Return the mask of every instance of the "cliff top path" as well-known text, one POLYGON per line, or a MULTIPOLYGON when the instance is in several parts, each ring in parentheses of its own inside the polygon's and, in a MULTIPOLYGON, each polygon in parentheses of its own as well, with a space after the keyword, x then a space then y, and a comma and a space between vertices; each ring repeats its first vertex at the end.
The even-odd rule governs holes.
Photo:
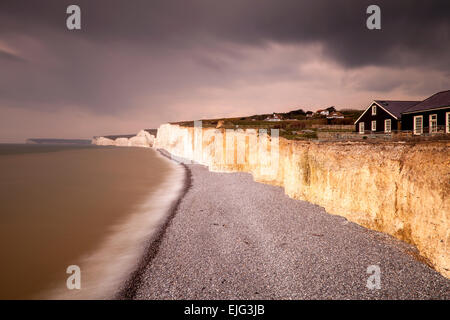
POLYGON ((450 281, 414 257, 414 248, 388 235, 367 229, 338 216, 328 214, 323 208, 307 202, 291 199, 285 195, 282 188, 255 182, 249 173, 210 173, 206 167, 199 165, 186 165, 191 174, 191 185, 179 204, 148 264, 142 267, 128 292, 134 299, 450 299, 450 281), (379 265, 381 273, 381 288, 369 290, 366 286, 368 277, 367 268, 371 265, 379 265))

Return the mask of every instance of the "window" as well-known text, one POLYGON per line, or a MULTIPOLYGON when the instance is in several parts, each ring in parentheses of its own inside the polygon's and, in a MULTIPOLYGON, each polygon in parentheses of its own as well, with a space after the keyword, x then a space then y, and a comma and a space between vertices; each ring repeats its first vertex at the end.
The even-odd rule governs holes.
POLYGON ((385 119, 384 123, 385 127, 385 133, 390 133, 391 131, 391 119, 385 119))
POLYGON ((413 130, 413 131, 415 135, 419 135, 423 133, 423 116, 414 116, 413 125, 414 125, 413 130))
POLYGON ((376 120, 375 120, 371 122, 371 129, 372 131, 376 131, 376 120))
POLYGON ((450 133, 450 112, 447 112, 446 115, 446 133, 450 133))
POLYGON ((429 133, 437 133, 437 114, 431 114, 429 117, 429 133))
POLYGON ((364 130, 365 130, 364 126, 365 126, 364 122, 360 122, 359 125, 359 132, 360 134, 364 134, 364 130))
POLYGON ((373 105, 372 108, 372 115, 376 115, 376 105, 373 105))

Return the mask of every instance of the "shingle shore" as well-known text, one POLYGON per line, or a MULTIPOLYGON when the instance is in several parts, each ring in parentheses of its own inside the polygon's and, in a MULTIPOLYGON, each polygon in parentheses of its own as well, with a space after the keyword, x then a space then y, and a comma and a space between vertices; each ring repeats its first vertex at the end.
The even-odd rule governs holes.
POLYGON ((191 175, 191 186, 180 202, 159 243, 158 248, 146 266, 141 268, 132 296, 137 299, 450 299, 450 281, 414 257, 415 248, 385 234, 370 230, 348 221, 342 217, 328 214, 323 208, 307 202, 291 199, 285 195, 282 188, 255 182, 249 173, 212 173, 202 165, 188 165, 191 175), (366 286, 368 277, 367 268, 371 265, 379 265, 381 272, 381 289, 370 290, 366 286))

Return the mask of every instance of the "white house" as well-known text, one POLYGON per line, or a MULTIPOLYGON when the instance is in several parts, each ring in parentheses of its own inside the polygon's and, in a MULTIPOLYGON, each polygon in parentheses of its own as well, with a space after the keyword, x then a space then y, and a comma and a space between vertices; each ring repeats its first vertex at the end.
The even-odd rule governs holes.
POLYGON ((325 109, 323 110, 317 110, 316 113, 322 115, 328 116, 329 115, 329 111, 325 109))
POLYGON ((275 113, 274 113, 270 116, 269 116, 264 120, 267 121, 281 121, 282 119, 283 118, 279 115, 275 113))

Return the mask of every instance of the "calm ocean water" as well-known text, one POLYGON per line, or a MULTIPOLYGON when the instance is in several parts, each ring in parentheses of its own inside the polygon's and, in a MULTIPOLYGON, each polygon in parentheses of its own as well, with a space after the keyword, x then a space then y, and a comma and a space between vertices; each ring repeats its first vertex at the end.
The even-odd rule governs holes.
POLYGON ((177 196, 181 188, 183 174, 181 169, 151 149, 83 146, 5 145, 0 146, 0 299, 67 298, 111 298, 133 269, 143 253, 144 244, 164 219, 169 205, 177 196), (67 278, 71 275, 66 272, 69 265, 79 266, 81 271, 81 290, 69 290, 66 285, 67 278))

